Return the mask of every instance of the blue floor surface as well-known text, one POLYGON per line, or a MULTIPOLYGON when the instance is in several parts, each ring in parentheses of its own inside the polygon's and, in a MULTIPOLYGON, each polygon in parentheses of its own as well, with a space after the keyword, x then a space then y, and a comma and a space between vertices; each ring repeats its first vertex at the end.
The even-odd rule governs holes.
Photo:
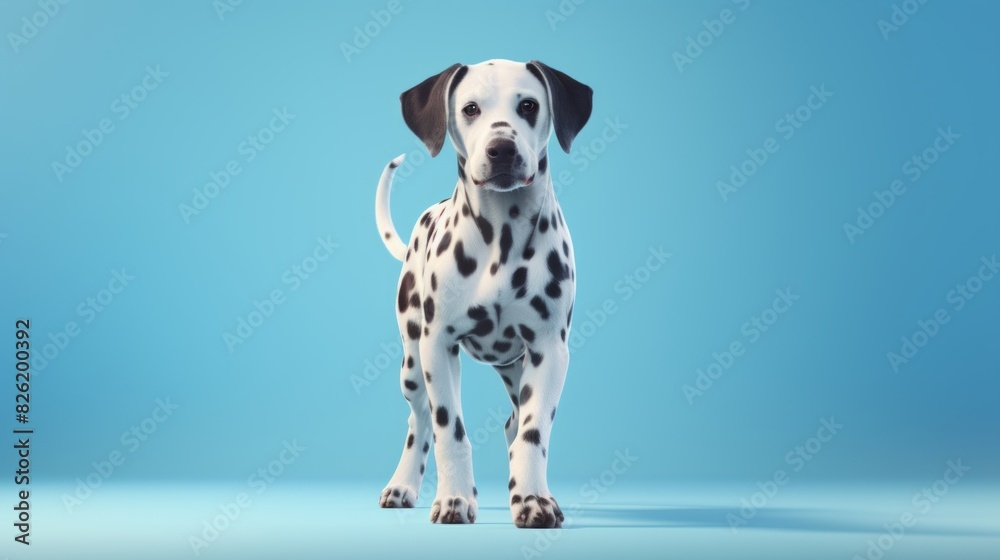
POLYGON ((619 483, 602 493, 580 488, 554 488, 568 517, 563 530, 518 530, 512 525, 503 488, 481 490, 479 516, 475 526, 434 526, 428 521, 430 495, 422 496, 416 509, 383 511, 376 506, 381 484, 364 482, 341 485, 282 485, 280 480, 266 488, 228 485, 118 485, 99 488, 79 503, 66 502, 73 485, 36 488, 32 508, 31 547, 7 544, 0 557, 51 559, 206 559, 441 558, 513 559, 667 558, 690 559, 742 558, 751 559, 918 559, 967 560, 1000 558, 1000 492, 999 488, 957 484, 934 502, 912 499, 923 488, 918 484, 781 488, 772 498, 756 497, 759 508, 741 510, 741 498, 752 498, 756 488, 737 486, 678 487, 619 483))

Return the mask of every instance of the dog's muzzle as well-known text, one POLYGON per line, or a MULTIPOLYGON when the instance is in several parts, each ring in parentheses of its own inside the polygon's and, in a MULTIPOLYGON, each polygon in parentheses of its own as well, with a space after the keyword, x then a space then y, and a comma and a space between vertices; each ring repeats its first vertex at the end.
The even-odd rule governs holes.
POLYGON ((473 178, 475 185, 480 186, 490 183, 501 189, 510 189, 520 182, 524 187, 533 183, 534 175, 525 177, 523 172, 524 162, 513 141, 505 138, 495 138, 487 144, 486 151, 488 164, 486 177, 481 180, 473 178))

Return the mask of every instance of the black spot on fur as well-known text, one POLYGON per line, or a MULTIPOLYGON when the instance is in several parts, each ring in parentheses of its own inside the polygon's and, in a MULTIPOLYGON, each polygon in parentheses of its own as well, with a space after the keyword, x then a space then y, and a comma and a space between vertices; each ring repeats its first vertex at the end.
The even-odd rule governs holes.
POLYGON ((513 405, 515 408, 519 406, 519 401, 517 395, 513 394, 509 395, 513 405))
POLYGON ((549 315, 548 309, 545 303, 541 298, 542 297, 536 295, 530 300, 530 304, 538 313, 543 320, 548 319, 549 315))
POLYGON ((418 340, 420 337, 420 325, 414 321, 407 321, 407 333, 410 339, 414 340, 418 340))
POLYGON ((546 295, 553 299, 560 298, 562 291, 558 282, 552 279, 546 286, 545 291, 546 295))
POLYGON ((441 406, 437 408, 436 415, 436 420, 438 425, 443 427, 448 425, 449 419, 448 411, 445 407, 441 406))
POLYGON ((511 505, 516 505, 522 502, 522 498, 520 495, 516 494, 512 496, 510 501, 511 505))
POLYGON ((482 320, 488 318, 488 310, 484 306, 478 305, 480 306, 473 306, 468 309, 467 313, 470 318, 474 320, 482 320))
POLYGON ((566 331, 565 329, 561 329, 560 333, 561 339, 564 343, 566 340, 566 331))
POLYGON ((569 248, 568 243, 564 240, 562 244, 563 251, 564 255, 568 258, 569 256, 569 248))
POLYGON ((494 276, 497 272, 499 268, 499 264, 498 262, 494 262, 493 264, 492 262, 490 269, 490 274, 494 276))
POLYGON ((518 290, 516 297, 523 297, 526 295, 526 291, 525 287, 526 283, 528 270, 527 267, 518 267, 513 273, 511 277, 511 287, 518 290))
POLYGON ((509 480, 508 489, 511 490, 516 486, 516 481, 513 477, 509 480))
POLYGON ((527 442, 531 443, 535 445, 540 445, 541 439, 540 433, 538 429, 530 429, 523 432, 522 439, 527 442))
POLYGON ((533 415, 529 414, 523 419, 522 425, 526 426, 526 425, 530 423, 533 418, 533 415))
POLYGON ((514 338, 516 337, 516 333, 514 328, 513 325, 509 325, 504 329, 503 333, 504 337, 509 338, 514 338))
POLYGON ((559 256, 558 252, 554 249, 549 252, 547 259, 547 267, 554 281, 562 281, 568 277, 568 266, 563 263, 559 256))
POLYGON ((454 255, 458 270, 463 277, 468 277, 477 269, 477 261, 473 258, 467 257, 464 250, 464 246, 462 241, 458 241, 455 246, 454 255))
POLYGON ((429 449, 429 442, 425 442, 422 449, 423 453, 428 453, 429 449))
POLYGON ((450 349, 451 354, 455 356, 459 355, 459 345, 455 343, 450 349))
POLYGON ((535 332, 524 324, 519 325, 519 330, 523 339, 529 343, 533 342, 535 338, 535 332))
POLYGON ((407 450, 408 449, 412 447, 414 442, 414 434, 410 433, 408 437, 406 445, 407 450))
POLYGON ((416 390, 418 386, 414 381, 408 379, 404 381, 405 388, 412 391, 416 390))
POLYGON ((407 367, 411 369, 414 367, 414 358, 411 356, 410 355, 407 359, 407 367))
POLYGON ((502 379, 507 386, 509 387, 513 387, 513 384, 511 380, 508 376, 504 375, 502 375, 502 379))
POLYGON ((419 248, 420 240, 419 236, 417 237, 415 237, 414 240, 413 248, 415 251, 420 249, 419 248))
POLYGON ((442 237, 439 243, 437 248, 436 253, 439 256, 445 251, 447 250, 451 242, 451 231, 446 231, 442 237))
POLYGON ((465 434, 465 430, 460 417, 456 417, 455 431, 454 434, 456 440, 460 442, 464 440, 465 434))
POLYGON ((550 420, 554 420, 554 418, 556 414, 556 408, 555 406, 552 410, 550 420))
POLYGON ((421 464, 420 469, 420 474, 423 475, 425 471, 425 465, 423 464, 421 464))
POLYGON ((508 418, 505 424, 505 429, 509 429, 510 425, 512 421, 513 416, 512 416, 508 418))
POLYGON ((497 340, 493 345, 493 349, 498 352, 504 353, 510 350, 513 345, 509 342, 497 340))
POLYGON ((473 489, 473 493, 474 497, 477 497, 478 495, 478 490, 474 485, 473 489))
POLYGON ((467 204, 463 204, 461 211, 463 216, 469 216, 471 212, 470 208, 467 204))
POLYGON ((534 248, 530 246, 526 246, 522 256, 523 256, 524 260, 530 260, 533 256, 535 254, 535 250, 534 248))
POLYGON ((532 390, 529 384, 525 384, 522 388, 520 392, 520 402, 522 405, 528 401, 534 392, 532 390))
POLYGON ((411 271, 407 271, 404 275, 400 283, 398 295, 398 309, 400 313, 406 312, 409 306, 409 297, 410 293, 415 287, 415 276, 411 271))
POLYGON ((544 233, 548 231, 549 225, 549 219, 543 215, 538 222, 538 228, 540 233, 544 233))
POLYGON ((520 213, 520 210, 517 204, 511 206, 509 210, 509 214, 510 218, 517 218, 520 213))
MULTIPOLYGON (((480 337, 485 336, 491 333, 494 329, 494 324, 492 320, 488 319, 485 319, 478 322, 470 333, 480 337)), ((477 347, 476 350, 481 350, 481 347, 477 347)), ((470 340, 471 343, 471 339, 466 339, 470 340)))
POLYGON ((389 164, 389 168, 394 169, 398 167, 398 163, 394 161, 391 161, 389 164))
POLYGON ((386 240, 391 239, 392 236, 390 232, 385 232, 384 235, 384 237, 386 240))
POLYGON ((487 362, 494 362, 498 360, 498 357, 495 355, 490 353, 486 353, 482 355, 482 359, 487 362))
POLYGON ((506 264, 513 244, 512 231, 509 223, 505 223, 502 227, 499 241, 501 253, 500 256, 500 264, 506 264))
POLYGON ((455 328, 453 326, 449 325, 446 327, 446 331, 448 334, 452 334, 455 332, 455 328))
POLYGON ((436 274, 432 272, 431 279, 431 285, 432 291, 436 291, 437 289, 437 283, 436 274))
POLYGON ((484 241, 487 245, 491 244, 494 236, 494 232, 493 227, 489 221, 489 220, 480 215, 475 218, 478 227, 483 237, 484 241))
POLYGON ((431 382, 432 377, 430 372, 426 370, 424 372, 425 381, 428 383, 432 383, 431 382))
POLYGON ((538 174, 544 174, 547 170, 547 154, 539 160, 538 165, 538 174))
POLYGON ((427 323, 432 322, 435 314, 435 305, 433 300, 429 295, 425 300, 423 306, 424 318, 427 323))
POLYGON ((409 306, 419 310, 420 304, 419 294, 415 290, 411 295, 409 301, 409 306))
POLYGON ((529 350, 530 360, 533 366, 538 367, 542 363, 543 359, 543 355, 539 353, 535 353, 529 350))

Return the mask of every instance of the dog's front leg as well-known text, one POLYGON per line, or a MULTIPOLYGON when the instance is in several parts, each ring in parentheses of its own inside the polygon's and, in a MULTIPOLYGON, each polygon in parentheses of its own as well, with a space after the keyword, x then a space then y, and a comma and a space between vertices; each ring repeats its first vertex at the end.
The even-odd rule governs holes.
POLYGON ((523 374, 521 378, 519 398, 519 424, 516 437, 510 446, 510 468, 511 476, 509 481, 511 513, 516 526, 538 528, 560 527, 564 517, 556 501, 552 496, 547 485, 547 458, 551 431, 568 367, 569 358, 568 347, 558 334, 552 332, 550 336, 540 336, 529 346, 525 357, 523 374))
POLYGON ((430 334, 422 337, 420 350, 431 408, 438 478, 436 496, 431 508, 431 521, 435 523, 454 524, 473 523, 477 515, 477 491, 474 485, 471 444, 465 432, 460 397, 460 367, 457 342, 448 342, 432 330, 430 334))

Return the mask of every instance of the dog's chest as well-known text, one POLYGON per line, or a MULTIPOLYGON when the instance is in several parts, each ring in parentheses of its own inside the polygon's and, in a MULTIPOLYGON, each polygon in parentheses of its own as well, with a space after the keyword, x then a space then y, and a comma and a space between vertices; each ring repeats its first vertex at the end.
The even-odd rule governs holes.
POLYGON ((526 216, 519 211, 506 210, 506 216, 479 216, 459 199, 440 202, 422 216, 410 246, 420 247, 421 275, 425 321, 429 328, 441 328, 456 352, 459 343, 477 360, 497 364, 510 363, 524 354, 524 342, 531 343, 536 333, 555 324, 555 332, 566 327, 568 313, 575 294, 575 275, 571 241, 561 212, 552 200, 548 211, 535 211, 526 216), (431 320, 427 321, 428 299, 433 310, 431 320))

